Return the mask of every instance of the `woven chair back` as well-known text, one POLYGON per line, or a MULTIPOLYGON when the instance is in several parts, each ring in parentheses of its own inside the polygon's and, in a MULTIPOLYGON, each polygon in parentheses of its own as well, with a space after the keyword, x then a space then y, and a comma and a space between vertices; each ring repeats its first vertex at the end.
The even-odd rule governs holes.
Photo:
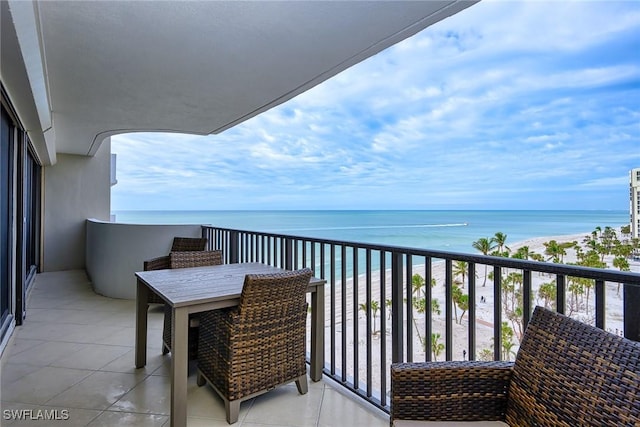
POLYGON ((301 270, 270 274, 250 274, 246 275, 241 295, 238 313, 241 319, 280 319, 300 313, 301 307, 306 306, 306 292, 313 273, 310 269, 301 269, 301 270))
POLYGON ((194 251, 204 251, 207 243, 207 238, 176 237, 174 237, 172 245, 171 252, 194 251))
POLYGON ((506 419, 509 425, 522 425, 525 419, 527 425, 563 426, 592 425, 640 426, 640 344, 631 341, 537 306, 527 328, 515 362, 513 376, 509 390, 509 400, 506 419))
POLYGON ((219 265, 223 264, 222 251, 217 250, 215 251, 193 251, 171 252, 170 255, 170 269, 187 268, 209 266, 219 265))

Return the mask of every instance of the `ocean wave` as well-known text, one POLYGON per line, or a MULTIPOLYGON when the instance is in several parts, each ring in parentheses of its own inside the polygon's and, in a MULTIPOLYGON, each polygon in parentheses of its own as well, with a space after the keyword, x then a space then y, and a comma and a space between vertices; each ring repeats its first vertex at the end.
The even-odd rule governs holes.
POLYGON ((320 231, 343 230, 355 230, 378 229, 388 229, 411 228, 425 228, 448 227, 463 227, 468 225, 468 223, 455 223, 433 224, 418 224, 396 225, 386 225, 352 226, 319 227, 311 228, 296 228, 278 229, 278 231, 288 232, 297 231, 320 231))

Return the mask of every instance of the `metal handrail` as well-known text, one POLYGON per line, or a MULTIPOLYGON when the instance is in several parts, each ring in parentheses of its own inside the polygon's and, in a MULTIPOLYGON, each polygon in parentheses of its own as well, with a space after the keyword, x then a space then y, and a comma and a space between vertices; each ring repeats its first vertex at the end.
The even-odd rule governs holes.
POLYGON ((423 346, 425 360, 431 360, 433 340, 432 304, 424 304, 424 325, 418 325, 414 310, 412 278, 418 264, 425 279, 424 301, 432 301, 431 283, 435 261, 443 261, 445 270, 444 333, 444 355, 447 360, 454 360, 453 350, 455 337, 452 312, 455 308, 453 261, 465 261, 468 266, 468 298, 467 357, 471 360, 477 359, 477 331, 479 323, 476 319, 477 287, 475 273, 478 265, 493 267, 493 360, 502 359, 503 330, 502 272, 506 270, 522 271, 522 305, 521 324, 526 325, 533 310, 532 291, 532 273, 555 275, 556 289, 556 311, 564 313, 567 306, 567 283, 570 278, 594 279, 595 299, 595 325, 604 329, 606 314, 606 283, 623 283, 626 289, 640 295, 640 274, 554 263, 368 243, 203 226, 203 236, 208 238, 210 249, 222 249, 227 263, 238 262, 261 262, 290 269, 308 267, 319 277, 326 280, 327 321, 325 338, 327 351, 324 374, 384 411, 390 410, 387 395, 389 391, 388 365, 392 362, 412 361, 422 350, 414 347, 415 331, 424 330, 424 338, 417 337, 423 346), (376 320, 373 303, 377 298, 381 301, 391 300, 390 312, 384 302, 378 306, 381 333, 373 338, 373 324, 376 320), (358 317, 358 311, 365 311, 365 328, 361 327, 358 317), (373 281, 380 281, 378 295, 373 295, 373 281), (364 343, 364 357, 360 351, 360 342, 364 343), (374 369, 374 360, 378 360, 379 370, 374 369), (360 376, 361 360, 365 374, 360 376), (380 347, 374 358, 373 347, 380 347), (390 321, 390 336, 385 332, 390 321))

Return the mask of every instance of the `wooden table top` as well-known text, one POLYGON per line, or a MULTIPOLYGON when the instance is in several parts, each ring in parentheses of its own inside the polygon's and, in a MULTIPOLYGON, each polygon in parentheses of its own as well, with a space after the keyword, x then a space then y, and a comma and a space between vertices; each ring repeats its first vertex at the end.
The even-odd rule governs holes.
MULTIPOLYGON (((150 288, 161 296, 172 306, 176 307, 188 305, 240 298, 244 280, 245 274, 263 274, 283 272, 287 270, 260 263, 238 263, 204 267, 171 269, 137 272, 136 276, 150 288)), ((324 285, 325 281, 312 276, 310 283, 310 291, 314 291, 317 286, 324 285)))

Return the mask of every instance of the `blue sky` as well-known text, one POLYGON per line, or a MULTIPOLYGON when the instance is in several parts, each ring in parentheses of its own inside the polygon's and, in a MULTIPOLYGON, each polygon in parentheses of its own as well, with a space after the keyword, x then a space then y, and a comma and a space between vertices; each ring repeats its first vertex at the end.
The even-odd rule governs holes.
POLYGON ((309 209, 627 209, 629 205, 629 170, 640 166, 640 1, 524 2, 484 1, 359 64, 290 101, 221 134, 210 136, 138 133, 112 137, 112 152, 117 154, 117 184, 112 190, 112 210, 309 209))

